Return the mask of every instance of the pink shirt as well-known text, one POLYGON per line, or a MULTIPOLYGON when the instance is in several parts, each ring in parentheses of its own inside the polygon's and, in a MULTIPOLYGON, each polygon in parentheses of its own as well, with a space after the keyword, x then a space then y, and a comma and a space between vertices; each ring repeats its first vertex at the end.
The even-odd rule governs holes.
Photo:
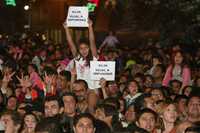
POLYGON ((43 83, 40 77, 36 72, 32 72, 30 75, 30 80, 32 81, 33 85, 33 87, 37 86, 38 87, 41 89, 43 89, 43 83))
MULTIPOLYGON (((191 73, 189 68, 188 67, 184 67, 182 71, 182 77, 181 75, 182 82, 181 80, 182 84, 182 87, 189 85, 191 81, 191 73)), ((172 65, 170 65, 167 69, 163 80, 162 83, 163 86, 168 86, 170 81, 171 80, 177 79, 175 78, 174 78, 172 73, 173 69, 172 71, 172 65)))

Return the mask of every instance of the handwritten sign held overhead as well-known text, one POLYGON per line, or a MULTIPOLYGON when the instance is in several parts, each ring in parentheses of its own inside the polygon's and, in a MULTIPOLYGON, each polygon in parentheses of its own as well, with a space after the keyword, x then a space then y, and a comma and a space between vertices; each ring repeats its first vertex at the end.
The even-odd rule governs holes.
POLYGON ((111 61, 90 61, 90 74, 91 80, 101 80, 99 79, 103 78, 109 81, 114 81, 115 79, 115 62, 111 61))
POLYGON ((70 6, 68 12, 68 14, 66 22, 68 27, 88 27, 88 9, 87 7, 79 6, 70 6))

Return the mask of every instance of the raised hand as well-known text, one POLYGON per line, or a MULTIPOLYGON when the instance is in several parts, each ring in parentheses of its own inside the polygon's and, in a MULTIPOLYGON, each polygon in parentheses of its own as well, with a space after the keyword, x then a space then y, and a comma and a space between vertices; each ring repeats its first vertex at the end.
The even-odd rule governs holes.
POLYGON ((90 18, 88 21, 89 28, 90 27, 92 27, 93 26, 93 22, 90 18))
POLYGON ((7 92, 6 88, 7 90, 8 84, 12 79, 12 76, 16 73, 14 72, 12 73, 4 73, 4 76, 2 80, 1 88, 3 93, 6 93, 7 92))
POLYGON ((75 66, 74 68, 72 68, 70 72, 71 72, 71 75, 75 76, 77 74, 75 66))
POLYGON ((29 76, 24 76, 22 73, 21 78, 17 76, 18 81, 19 79, 20 85, 23 89, 24 88, 28 88, 32 86, 32 84, 29 76))
POLYGON ((53 85, 55 83, 56 77, 55 75, 47 75, 46 71, 45 73, 44 78, 44 83, 49 85, 53 85))
POLYGON ((63 24, 64 29, 68 29, 67 23, 65 21, 63 24))
POLYGON ((103 78, 101 78, 99 84, 102 88, 105 88, 106 86, 106 80, 103 78))
POLYGON ((10 73, 5 73, 2 81, 3 83, 7 83, 12 80, 12 76, 16 73, 14 72, 10 73))
POLYGON ((48 92, 52 92, 53 93, 54 92, 54 88, 56 85, 56 76, 54 75, 47 75, 46 71, 45 73, 44 80, 46 91, 46 92, 50 93, 48 92))

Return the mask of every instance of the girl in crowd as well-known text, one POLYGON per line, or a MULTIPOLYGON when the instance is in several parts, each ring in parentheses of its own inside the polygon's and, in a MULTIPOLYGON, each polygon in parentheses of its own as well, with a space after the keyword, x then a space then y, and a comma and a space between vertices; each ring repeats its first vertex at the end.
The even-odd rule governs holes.
POLYGON ((181 51, 177 51, 172 54, 172 62, 168 67, 165 74, 163 81, 163 86, 169 86, 169 82, 172 80, 178 80, 182 82, 182 86, 181 88, 185 87, 185 86, 190 84, 191 80, 191 74, 190 69, 186 64, 184 59, 184 55, 181 51))
POLYGON ((161 118, 163 126, 162 124, 162 133, 176 133, 176 122, 178 115, 175 104, 173 103, 169 103, 165 102, 162 106, 158 112, 161 118))
POLYGON ((95 39, 92 25, 92 21, 90 19, 89 24, 89 28, 88 26, 89 32, 89 44, 87 41, 83 40, 80 41, 78 46, 78 50, 77 51, 76 46, 71 37, 69 29, 65 23, 64 26, 68 43, 72 53, 74 57, 74 58, 70 63, 68 67, 68 68, 65 69, 71 70, 75 67, 74 66, 76 67, 77 79, 82 79, 86 81, 87 82, 90 89, 95 89, 100 87, 98 82, 90 79, 90 70, 89 72, 90 65, 90 61, 95 60, 97 60, 98 57, 97 52, 95 41, 95 39))
POLYGON ((22 132, 20 133, 35 133, 35 130, 37 122, 38 122, 36 116, 35 115, 31 113, 26 113, 28 114, 25 114, 23 121, 24 125, 23 126, 22 132))
POLYGON ((193 89, 193 87, 191 86, 185 86, 182 91, 182 95, 184 95, 188 97, 189 97, 193 89))

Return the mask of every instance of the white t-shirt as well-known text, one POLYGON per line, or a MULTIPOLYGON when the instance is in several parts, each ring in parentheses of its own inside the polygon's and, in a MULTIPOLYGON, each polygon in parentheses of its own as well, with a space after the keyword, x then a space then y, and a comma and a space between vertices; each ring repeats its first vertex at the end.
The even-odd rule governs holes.
POLYGON ((105 43, 107 47, 116 47, 116 44, 119 43, 119 42, 115 36, 107 36, 103 42, 104 45, 105 43))
MULTIPOLYGON (((74 64, 75 62, 77 77, 77 79, 81 79, 86 81, 88 84, 89 89, 95 89, 100 88, 99 81, 93 80, 90 79, 90 69, 89 65, 86 65, 86 60, 85 60, 81 57, 79 56, 77 57, 70 61, 70 62, 66 68, 65 70, 70 71, 72 68, 73 70, 74 64)), ((97 58, 95 57, 92 58, 94 59, 92 60, 97 61, 97 58)))

